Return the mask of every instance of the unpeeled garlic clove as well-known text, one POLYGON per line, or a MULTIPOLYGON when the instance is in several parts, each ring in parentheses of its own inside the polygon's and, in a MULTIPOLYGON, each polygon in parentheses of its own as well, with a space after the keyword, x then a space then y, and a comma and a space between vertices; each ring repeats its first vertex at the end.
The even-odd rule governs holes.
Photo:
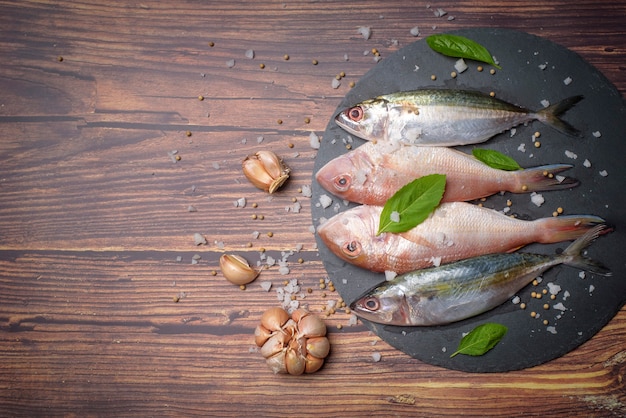
POLYGON ((285 349, 266 359, 266 363, 275 374, 282 373, 287 373, 287 370, 285 364, 286 349, 285 349))
POLYGON ((306 349, 307 353, 315 357, 323 359, 328 356, 330 349, 330 344, 328 338, 324 337, 317 337, 313 338, 309 338, 306 343, 306 349))
POLYGON ((289 341, 289 336, 281 332, 278 332, 271 336, 263 345, 260 350, 262 356, 266 358, 272 357, 277 353, 283 350, 287 345, 289 341))
POLYGON ((313 373, 317 371, 321 368, 324 363, 324 359, 315 357, 309 354, 305 357, 305 372, 308 373, 313 373))
POLYGON ((314 315, 307 315, 302 318, 298 323, 299 335, 305 337, 321 337, 326 335, 326 326, 324 322, 318 317, 314 315))
POLYGON ((233 254, 223 254, 220 258, 219 263, 223 276, 232 283, 238 285, 244 285, 254 281, 261 271, 253 269, 243 257, 233 254))
POLYGON ((277 331, 281 330, 282 326, 289 320, 289 315, 284 309, 277 307, 273 307, 275 308, 270 308, 263 313, 261 317, 261 325, 270 331, 277 331))
POLYGON ((263 325, 259 324, 255 329, 255 342, 257 346, 262 347, 268 339, 272 336, 272 332, 266 329, 263 325))
POLYGON ((258 151, 256 154, 246 157, 242 164, 242 169, 246 178, 258 188, 270 193, 273 193, 281 187, 289 177, 290 170, 276 154, 271 151, 258 151))
POLYGON ((306 365, 306 360, 296 350, 292 349, 287 349, 285 357, 285 366, 288 373, 292 375, 299 375, 304 373, 306 365))

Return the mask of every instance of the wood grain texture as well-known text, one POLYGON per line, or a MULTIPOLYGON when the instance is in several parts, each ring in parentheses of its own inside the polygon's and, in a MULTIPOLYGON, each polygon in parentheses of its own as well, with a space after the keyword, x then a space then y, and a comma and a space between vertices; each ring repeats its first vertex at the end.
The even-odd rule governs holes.
POLYGON ((310 183, 315 153, 309 144, 309 132, 322 134, 337 104, 354 83, 376 63, 365 51, 376 47, 384 58, 415 39, 408 31, 418 24, 423 36, 448 30, 480 26, 507 27, 542 36, 577 52, 626 94, 626 1, 458 1, 453 3, 389 1, 337 2, 320 1, 152 2, 127 3, 113 0, 100 5, 89 2, 0 1, 0 128, 0 371, 0 415, 5 416, 398 416, 626 416, 626 309, 622 309, 606 327, 578 349, 550 363, 524 371, 482 375, 450 371, 419 362, 388 346, 360 325, 347 326, 349 315, 341 311, 327 318, 333 350, 323 370, 311 376, 273 376, 254 347, 253 331, 263 310, 277 304, 274 289, 266 293, 255 281, 244 292, 222 279, 217 262, 223 251, 237 252, 256 264, 262 248, 279 260, 284 252, 303 247, 287 258, 291 272, 283 277, 273 265, 259 277, 278 287, 294 277, 307 292, 299 301, 318 314, 338 294, 318 287, 325 275, 310 229, 310 201, 298 191, 310 183), (285 189, 270 198, 250 185, 240 172, 241 159, 259 149, 271 149, 283 157, 294 173, 285 189), (372 26, 372 39, 366 40, 355 30, 360 26, 372 26), (193 236, 197 231, 208 238, 206 246, 195 246, 193 236), (330 87, 334 76, 346 72, 339 89, 330 87), (243 196, 249 204, 239 209, 232 203, 243 196), (303 205, 299 214, 289 210, 297 199, 303 205), (449 12, 444 18, 433 15, 438 6, 449 12), (255 50, 255 59, 244 57, 247 49, 255 50), (373 362, 372 353, 381 353, 381 362, 373 362), (182 160, 173 163, 173 150, 182 160))

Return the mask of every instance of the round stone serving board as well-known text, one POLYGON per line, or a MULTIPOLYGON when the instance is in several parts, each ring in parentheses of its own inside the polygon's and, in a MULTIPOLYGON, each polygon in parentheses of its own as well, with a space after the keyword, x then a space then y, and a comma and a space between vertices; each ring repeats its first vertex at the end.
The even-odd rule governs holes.
MULTIPOLYGON (((583 132, 580 138, 568 137, 536 121, 517 128, 514 135, 507 131, 478 146, 499 151, 512 157, 525 167, 556 163, 570 163, 576 166, 564 174, 580 179, 581 185, 571 190, 542 192, 545 202, 540 208, 531 203, 529 195, 504 194, 489 197, 483 205, 501 211, 509 198, 513 203, 510 211, 524 220, 550 216, 559 206, 568 214, 592 214, 604 217, 616 230, 598 239, 588 248, 588 256, 599 260, 612 270, 613 277, 601 277, 588 273, 581 279, 579 270, 561 265, 546 272, 539 286, 528 285, 517 294, 527 306, 525 310, 510 301, 484 314, 445 326, 427 327, 399 327, 361 321, 387 343, 421 361, 451 369, 473 372, 501 372, 532 367, 562 356, 588 340, 610 321, 626 300, 626 192, 626 178, 623 159, 626 154, 626 111, 623 98, 611 83, 596 69, 575 53, 540 37, 507 29, 484 28, 454 31, 485 46, 503 68, 492 75, 490 65, 466 60, 469 68, 455 78, 451 76, 456 59, 435 53, 422 38, 386 57, 364 76, 342 101, 327 126, 315 163, 314 173, 331 159, 347 151, 344 141, 350 141, 354 149, 365 141, 350 135, 335 124, 334 116, 342 110, 365 99, 392 92, 431 87, 480 90, 486 93, 495 92, 496 97, 530 109, 541 109, 543 99, 553 103, 570 96, 582 94, 585 98, 562 117, 583 132), (486 321, 507 325, 509 331, 499 344, 485 355, 475 357, 460 355, 450 358, 464 334, 486 321), (549 281, 563 288, 553 302, 545 295, 541 300, 530 298, 531 291, 543 291, 549 281), (530 138, 535 131, 540 131, 541 148, 535 148, 530 138), (560 302, 568 310, 542 309, 545 302, 552 306, 560 302), (576 160, 565 155, 566 150, 577 154, 576 160), (539 314, 538 320, 530 316, 533 310, 539 314), (588 169, 583 163, 586 159, 592 164, 588 169), (517 149, 525 143, 525 153, 517 149)), ((384 275, 370 272, 340 261, 317 237, 320 255, 330 278, 346 303, 351 303, 367 290, 385 280, 384 275)), ((321 188, 313 176, 312 216, 314 225, 319 225, 321 220, 351 207, 321 188), (319 204, 319 197, 325 194, 333 198, 333 204, 324 210, 319 204)), ((568 243, 550 245, 531 244, 521 251, 550 254, 566 247, 568 243)), ((472 145, 458 148, 471 154, 472 145)))

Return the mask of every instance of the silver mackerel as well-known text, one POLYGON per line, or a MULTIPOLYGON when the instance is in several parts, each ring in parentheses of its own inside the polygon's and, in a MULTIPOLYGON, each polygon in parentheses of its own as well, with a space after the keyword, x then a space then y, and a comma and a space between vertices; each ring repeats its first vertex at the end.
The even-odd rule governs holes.
POLYGON ((449 89, 421 89, 417 90, 388 94, 364 101, 339 113, 335 119, 336 123, 350 133, 367 140, 390 140, 414 145, 437 146, 453 146, 484 142, 493 136, 517 125, 534 120, 538 120, 568 135, 575 136, 580 134, 578 130, 558 117, 581 100, 583 96, 573 96, 536 112, 526 109, 477 91, 449 89))
POLYGON ((357 315, 370 321, 384 324, 404 326, 423 326, 442 325, 471 317, 487 311, 503 303, 543 272, 556 265, 565 264, 601 275, 610 276, 611 272, 602 265, 581 255, 582 250, 592 242, 604 229, 604 225, 598 225, 572 243, 562 254, 553 256, 524 253, 496 254, 477 257, 401 275, 374 288, 351 304, 351 310, 357 315))

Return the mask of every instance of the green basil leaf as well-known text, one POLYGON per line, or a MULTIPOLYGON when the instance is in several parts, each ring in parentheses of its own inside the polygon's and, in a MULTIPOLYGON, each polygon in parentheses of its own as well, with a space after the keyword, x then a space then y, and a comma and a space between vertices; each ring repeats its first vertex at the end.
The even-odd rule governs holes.
POLYGON ((424 221, 439 204, 445 190, 446 175, 433 174, 416 179, 404 186, 393 195, 385 204, 381 213, 380 218, 379 229, 377 235, 386 232, 398 233, 407 231, 424 221), (395 217, 399 218, 394 220, 395 217))
POLYGON ((450 357, 454 357, 458 354, 463 354, 473 356, 481 356, 490 350, 504 337, 508 330, 506 326, 496 323, 486 323, 476 327, 460 341, 457 351, 453 353, 450 357))
POLYGON ((466 58, 487 63, 501 70, 501 67, 495 63, 492 56, 485 47, 472 40, 461 36, 448 34, 429 35, 426 40, 431 49, 444 55, 459 58, 466 58))
POLYGON ((504 170, 509 171, 515 171, 523 168, 513 159, 497 151, 485 149, 476 148, 471 151, 475 158, 492 168, 504 170))

